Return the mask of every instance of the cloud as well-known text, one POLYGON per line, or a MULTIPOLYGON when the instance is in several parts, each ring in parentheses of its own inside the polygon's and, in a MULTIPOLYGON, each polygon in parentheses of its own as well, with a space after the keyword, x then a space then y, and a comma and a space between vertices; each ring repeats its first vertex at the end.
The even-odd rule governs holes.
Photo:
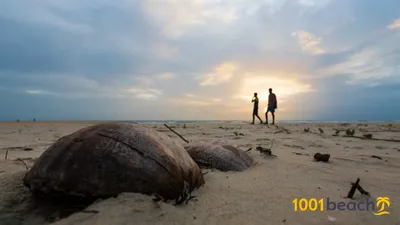
POLYGON ((332 0, 298 0, 298 4, 306 8, 313 8, 318 9, 318 10, 323 8, 327 6, 328 6, 331 1, 332 0))
POLYGON ((228 82, 234 75, 235 70, 236 72, 237 67, 232 63, 225 63, 216 67, 213 72, 202 75, 200 79, 200 85, 203 86, 209 86, 218 85, 222 83, 228 82))
POLYGON ((323 38, 315 36, 312 34, 306 31, 299 31, 295 33, 292 33, 292 36, 294 36, 298 38, 298 41, 300 45, 303 50, 315 55, 320 54, 324 54, 325 52, 325 50, 320 46, 323 38))
POLYGON ((195 95, 188 93, 186 93, 185 96, 189 98, 191 98, 195 97, 195 95))
POLYGON ((391 30, 397 29, 400 29, 400 18, 397 19, 393 21, 394 22, 390 24, 386 27, 391 30))
POLYGON ((235 9, 231 7, 223 7, 223 4, 217 4, 219 2, 195 0, 180 1, 170 0, 145 0, 143 6, 146 13, 161 27, 163 32, 166 36, 175 38, 181 36, 193 26, 204 26, 208 21, 213 20, 219 22, 228 22, 236 19, 235 14, 235 9))
POLYGON ((134 87, 126 90, 126 92, 132 93, 134 98, 142 99, 147 100, 155 99, 161 95, 162 93, 163 92, 157 89, 146 88, 134 87))
POLYGON ((392 74, 391 68, 385 68, 384 59, 379 57, 377 49, 370 48, 358 53, 353 55, 346 61, 327 68, 324 74, 335 74, 333 75, 341 74, 345 74, 350 76, 352 80, 356 80, 376 78, 383 78, 392 74))
POLYGON ((313 92, 315 91, 310 84, 304 83, 295 79, 291 78, 282 78, 277 76, 275 77, 269 76, 267 77, 260 74, 252 74, 248 73, 242 81, 240 86, 239 91, 235 97, 243 100, 247 101, 252 98, 254 92, 257 92, 259 97, 261 101, 267 101, 269 93, 269 88, 272 88, 274 93, 276 93, 280 100, 280 102, 283 102, 291 96, 303 93, 313 92))
POLYGON ((36 94, 43 94, 50 93, 43 90, 26 90, 24 91, 28 94, 38 95, 36 94))
POLYGON ((399 63, 400 55, 400 47, 392 44, 400 37, 399 34, 392 33, 379 36, 373 41, 363 43, 352 50, 347 52, 338 54, 331 55, 335 60, 330 64, 326 64, 323 68, 315 70, 315 74, 323 77, 330 76, 344 76, 349 79, 344 83, 356 85, 364 84, 368 86, 388 83, 399 82, 398 74, 400 71, 399 63))
MULTIPOLYGON (((143 9, 152 20, 156 24, 162 29, 163 34, 169 38, 176 39, 191 35, 196 31, 200 32, 203 31, 217 31, 224 26, 230 26, 238 22, 242 19, 246 19, 262 11, 262 13, 271 15, 279 12, 288 1, 286 0, 253 0, 249 1, 245 0, 220 0, 216 1, 212 0, 187 0, 183 1, 171 0, 144 0, 143 9)), ((301 4, 303 7, 305 4, 301 4)))
POLYGON ((179 49, 178 48, 166 43, 154 43, 156 44, 152 45, 151 50, 153 56, 160 59, 169 61, 175 59, 179 53, 179 49))
POLYGON ((171 73, 161 73, 163 74, 159 74, 157 77, 160 79, 171 79, 175 78, 175 74, 171 73))

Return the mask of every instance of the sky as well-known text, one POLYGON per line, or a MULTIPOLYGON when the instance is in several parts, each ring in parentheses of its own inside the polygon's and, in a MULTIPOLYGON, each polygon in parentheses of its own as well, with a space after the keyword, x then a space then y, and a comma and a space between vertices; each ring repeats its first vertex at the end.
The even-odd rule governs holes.
POLYGON ((276 120, 400 120, 400 0, 178 0, 2 0, 0 6, 0 120, 112 120, 251 120, 253 106, 251 100, 253 93, 257 92, 260 99, 259 114, 263 116, 268 99, 268 89, 272 88, 278 99, 276 120))

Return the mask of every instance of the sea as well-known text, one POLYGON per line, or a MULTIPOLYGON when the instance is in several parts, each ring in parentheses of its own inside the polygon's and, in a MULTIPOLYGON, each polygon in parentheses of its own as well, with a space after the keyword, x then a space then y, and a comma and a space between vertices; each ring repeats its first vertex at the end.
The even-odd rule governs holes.
MULTIPOLYGON (((56 121, 50 120, 43 120, 39 119, 33 121, 39 121, 46 122, 95 122, 93 123, 102 122, 132 122, 140 124, 222 124, 220 123, 229 124, 248 124, 252 121, 248 120, 54 120, 56 121)), ((391 122, 395 123, 400 122, 399 120, 382 120, 377 121, 367 120, 331 120, 333 121, 327 120, 276 120, 276 123, 296 124, 313 123, 384 123, 391 122)), ((33 120, 19 120, 16 122, 28 122, 33 120)), ((0 121, 1 122, 12 122, 10 121, 0 121)))
MULTIPOLYGON (((119 122, 133 122, 141 124, 218 124, 222 123, 229 124, 247 124, 251 122, 250 120, 125 120, 119 122)), ((338 121, 316 120, 277 120, 276 123, 299 124, 304 123, 368 123, 374 123, 395 122, 400 122, 398 121, 393 120, 383 121, 374 121, 364 120, 350 121, 342 120, 338 121)))

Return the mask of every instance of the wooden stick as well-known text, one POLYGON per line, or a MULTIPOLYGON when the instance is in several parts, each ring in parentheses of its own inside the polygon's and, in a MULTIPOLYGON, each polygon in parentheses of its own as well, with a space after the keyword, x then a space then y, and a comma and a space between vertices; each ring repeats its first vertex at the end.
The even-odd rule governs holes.
MULTIPOLYGON (((369 192, 364 190, 361 186, 362 185, 357 185, 357 189, 360 193, 365 195, 370 196, 370 193, 369 192)), ((353 185, 354 185, 354 183, 350 183, 353 185)))
POLYGON ((25 166, 28 171, 29 169, 29 168, 25 162, 21 159, 20 158, 16 158, 16 160, 21 161, 25 166))
MULTIPOLYGON (((21 162, 25 165, 26 169, 29 170, 29 168, 25 162, 20 158, 10 155, 8 156, 10 156, 21 162)), ((7 149, 6 154, 6 158, 7 160, 8 151, 7 149)))
POLYGON ((178 136, 184 141, 187 143, 189 143, 189 141, 188 141, 179 134, 176 132, 171 128, 165 124, 164 124, 166 127, 178 136))
POLYGON ((347 196, 347 198, 348 198, 352 199, 357 188, 357 187, 359 184, 360 179, 358 177, 357 180, 352 186, 347 196))
POLYGON ((8 149, 6 150, 5 159, 7 159, 8 155, 8 149))

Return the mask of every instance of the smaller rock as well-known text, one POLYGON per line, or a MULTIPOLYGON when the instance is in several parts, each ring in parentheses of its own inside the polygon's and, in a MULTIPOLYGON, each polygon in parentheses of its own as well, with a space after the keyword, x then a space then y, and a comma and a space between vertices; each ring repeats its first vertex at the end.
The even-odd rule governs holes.
POLYGON ((314 156, 314 158, 317 162, 320 161, 324 162, 328 162, 330 157, 330 154, 326 154, 316 153, 314 156))

